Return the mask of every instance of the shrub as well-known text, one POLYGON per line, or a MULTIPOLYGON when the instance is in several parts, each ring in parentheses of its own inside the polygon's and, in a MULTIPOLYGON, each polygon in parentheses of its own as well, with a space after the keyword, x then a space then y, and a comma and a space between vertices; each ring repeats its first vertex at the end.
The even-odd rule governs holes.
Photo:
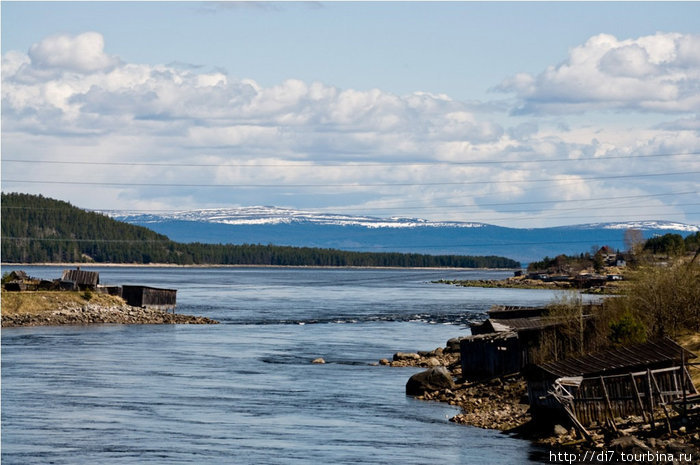
POLYGON ((84 300, 89 301, 93 298, 93 293, 90 289, 86 289, 81 295, 84 300))
POLYGON ((622 317, 617 320, 610 323, 610 331, 609 338, 614 344, 625 345, 645 342, 647 338, 646 335, 646 329, 643 323, 636 317, 629 312, 626 312, 622 317))

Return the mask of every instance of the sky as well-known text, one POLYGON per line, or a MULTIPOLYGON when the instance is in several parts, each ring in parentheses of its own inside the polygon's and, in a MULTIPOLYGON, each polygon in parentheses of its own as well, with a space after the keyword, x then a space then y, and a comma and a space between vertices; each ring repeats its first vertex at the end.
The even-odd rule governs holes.
POLYGON ((524 228, 613 221, 662 220, 700 225, 700 2, 117 2, 1 2, 2 91, 2 191, 42 194, 86 209, 160 211, 265 205, 319 212, 477 222, 524 228))

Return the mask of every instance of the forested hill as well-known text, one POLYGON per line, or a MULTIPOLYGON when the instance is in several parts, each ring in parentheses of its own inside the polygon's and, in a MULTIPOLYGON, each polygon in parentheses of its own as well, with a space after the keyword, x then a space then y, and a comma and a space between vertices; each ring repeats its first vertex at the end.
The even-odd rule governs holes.
POLYGON ((66 202, 29 194, 2 193, 2 261, 6 263, 30 263, 59 262, 199 264, 307 266, 452 267, 475 268, 513 268, 521 266, 518 262, 504 257, 355 252, 327 249, 248 244, 236 245, 226 244, 178 243, 147 228, 120 222, 100 214, 79 209, 66 202))

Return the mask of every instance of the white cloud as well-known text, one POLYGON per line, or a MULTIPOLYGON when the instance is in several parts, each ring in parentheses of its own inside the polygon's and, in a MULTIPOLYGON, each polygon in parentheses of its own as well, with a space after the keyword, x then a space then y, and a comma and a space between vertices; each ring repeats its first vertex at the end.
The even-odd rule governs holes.
POLYGON ((102 35, 96 32, 88 32, 75 36, 64 34, 55 34, 30 47, 29 54, 33 66, 40 68, 55 68, 83 73, 88 73, 110 69, 118 65, 119 61, 116 57, 108 55, 104 52, 104 39, 102 35))
POLYGON ((548 68, 536 76, 524 73, 505 80, 495 89, 514 93, 520 101, 518 113, 561 113, 601 109, 623 109, 639 111, 676 112, 696 112, 700 110, 700 36, 674 33, 657 33, 656 35, 618 41, 613 35, 601 34, 590 38, 586 43, 571 50, 567 59, 562 63, 548 68))
MULTIPOLYGON (((607 192, 629 192, 616 181, 591 182, 591 177, 622 173, 700 170, 689 158, 631 159, 601 163, 527 163, 531 160, 554 160, 698 151, 700 140, 696 118, 648 127, 633 123, 573 125, 563 118, 543 119, 533 116, 515 118, 511 128, 493 120, 496 105, 484 114, 473 105, 451 99, 448 95, 419 92, 401 96, 379 89, 341 89, 329 84, 288 79, 272 87, 197 67, 126 63, 104 52, 104 39, 97 32, 74 36, 51 36, 31 48, 28 54, 11 51, 2 56, 2 145, 4 157, 61 160, 83 160, 224 165, 187 167, 38 165, 28 173, 25 165, 3 162, 3 179, 89 179, 94 182, 172 183, 177 185, 206 184, 362 184, 366 186, 314 190, 254 188, 232 191, 202 188, 117 187, 93 188, 93 195, 80 197, 80 186, 65 186, 66 197, 57 194, 61 186, 27 185, 91 208, 125 207, 118 202, 177 207, 202 207, 234 202, 240 204, 283 204, 295 207, 325 207, 394 205, 469 204, 600 197, 607 192), (459 163, 477 161, 510 163, 473 165, 459 163), (546 185, 540 181, 549 178, 559 180, 546 185)), ((518 74, 501 86, 517 93, 526 107, 536 111, 582 108, 640 108, 692 106, 697 94, 698 38, 670 34, 623 41, 601 34, 572 51, 568 61, 537 76, 518 74)), ((433 219, 479 220, 473 209, 467 215, 454 210, 426 210, 433 219)), ((673 190, 650 177, 645 187, 635 186, 634 192, 673 190)), ((482 218, 503 216, 486 208, 482 218)), ((690 177, 677 185, 691 190, 690 177)))

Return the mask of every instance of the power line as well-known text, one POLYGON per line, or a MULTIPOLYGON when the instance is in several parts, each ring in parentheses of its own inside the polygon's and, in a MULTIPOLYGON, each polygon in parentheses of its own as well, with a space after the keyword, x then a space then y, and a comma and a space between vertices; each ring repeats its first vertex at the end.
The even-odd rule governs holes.
POLYGON ((643 174, 580 177, 573 179, 550 178, 540 179, 495 181, 456 181, 422 182, 374 183, 327 183, 305 184, 208 184, 186 183, 144 183, 122 182, 74 181, 39 180, 28 180, 6 179, 0 182, 9 183, 50 184, 73 185, 108 186, 141 187, 175 187, 218 188, 341 188, 376 187, 402 187, 425 186, 469 185, 518 184, 523 183, 556 182, 568 184, 588 180, 625 179, 688 175, 700 174, 700 171, 686 171, 684 172, 650 173, 643 174))
MULTIPOLYGON (((398 246, 349 246, 336 250, 344 250, 355 249, 353 250, 392 249, 441 248, 467 248, 482 247, 540 245, 579 244, 587 244, 596 243, 595 239, 587 240, 580 240, 550 241, 505 242, 489 242, 466 244, 453 244, 447 243, 442 245, 426 244, 398 246)), ((171 240, 119 240, 97 239, 55 238, 23 237, 3 236, 2 240, 22 241, 51 242, 90 243, 165 243, 174 242, 184 245, 188 245, 188 243, 183 243, 171 240)), ((206 245, 229 246, 249 246, 250 244, 236 244, 202 243, 198 244, 206 245)), ((328 247, 299 246, 291 246, 289 247, 310 248, 326 248, 328 247)), ((272 244, 276 246, 285 247, 289 245, 272 244)), ((259 245, 266 246, 262 244, 252 244, 254 246, 259 245)))
MULTIPOLYGON (((568 216, 550 216, 551 213, 576 211, 601 210, 601 206, 593 206, 591 207, 563 208, 561 209, 550 209, 546 210, 547 215, 536 215, 535 218, 577 218, 568 216)), ((659 206, 653 209, 655 210, 661 209, 665 210, 657 213, 652 211, 647 207, 642 207, 634 205, 615 206, 616 209, 626 209, 643 208, 646 215, 655 214, 665 214, 668 207, 695 206, 700 205, 700 203, 684 203, 682 204, 676 204, 669 206, 659 206)), ((537 213, 537 210, 500 210, 496 213, 537 213)), ((460 213, 481 213, 484 211, 477 209, 471 210, 461 210, 460 213)), ((495 218, 492 220, 504 220, 512 217, 506 218, 495 218)), ((683 212, 684 215, 695 214, 692 212, 683 212)), ((107 210, 98 210, 97 213, 107 212, 107 210)), ((595 218, 600 216, 586 216, 589 218, 595 218)), ((601 217, 612 217, 612 215, 605 215, 601 217)), ((135 211, 127 211, 126 213, 137 212, 135 211)), ((112 215, 115 216, 128 216, 126 215, 112 215)), ((446 222, 444 221, 436 220, 436 222, 446 222)), ((181 210, 173 211, 174 212, 181 212, 181 210)), ((119 212, 119 210, 115 210, 112 212, 119 212)), ((154 210, 156 212, 163 210, 154 210)), ((529 220, 534 217, 528 217, 529 220)), ((578 217, 581 218, 587 218, 585 217, 578 217)))
POLYGON ((28 237, 2 236, 1 240, 28 241, 36 241, 59 242, 93 243, 164 243, 175 242, 169 239, 158 240, 136 239, 88 239, 66 238, 50 238, 28 237))
POLYGON ((372 163, 336 162, 302 163, 291 161, 287 163, 258 163, 254 164, 238 163, 180 163, 166 162, 162 163, 150 162, 108 162, 85 160, 59 160, 37 159, 26 160, 13 158, 4 158, 2 162, 41 164, 93 165, 100 166, 139 166, 162 167, 210 167, 223 168, 227 167, 244 168, 273 167, 296 168, 341 167, 426 166, 462 166, 485 165, 524 164, 564 162, 574 162, 581 163, 623 159, 627 160, 699 155, 700 153, 670 153, 668 154, 655 154, 628 156, 611 156, 587 158, 547 158, 518 160, 476 160, 460 162, 454 161, 372 163))
MULTIPOLYGON (((536 219, 571 219, 612 218, 617 219, 625 217, 638 218, 638 215, 596 215, 576 216, 560 215, 560 213, 571 212, 597 211, 601 209, 600 205, 582 206, 571 208, 551 208, 546 210, 501 210, 496 212, 502 214, 531 214, 526 217, 495 217, 479 218, 478 222, 495 221, 520 221, 536 219)), ((110 216, 124 216, 129 214, 148 213, 156 214, 160 213, 187 212, 192 210, 110 210, 100 209, 98 210, 85 210, 110 216), (123 215, 114 214, 123 212, 123 215)), ((666 206, 662 205, 654 207, 644 207, 644 212, 646 216, 653 214, 664 215, 668 214, 665 210, 672 207, 698 206, 700 203, 693 202, 691 203, 677 203, 666 206)), ((2 205, 2 209, 11 210, 54 211, 60 209, 52 207, 23 207, 7 205, 2 205)), ((459 213, 466 214, 478 214, 484 212, 479 208, 485 205, 470 205, 460 207, 459 213)), ((620 210, 643 208, 637 205, 612 205, 608 202, 605 207, 613 207, 620 210)), ((622 199, 646 197, 657 197, 663 195, 681 195, 685 193, 668 193, 644 196, 623 196, 616 199, 622 199)), ((604 200, 611 201, 617 198, 611 198, 582 200, 574 199, 569 202, 575 202, 595 200, 604 200)), ((391 210, 399 210, 404 209, 412 211, 423 207, 404 207, 402 208, 395 208, 391 210)), ((434 212, 443 207, 435 206, 430 208, 434 212)), ((694 212, 685 212, 676 214, 690 215, 695 214, 694 212)), ((502 203, 493 205, 510 206, 515 204, 502 203)), ((214 209, 202 209, 203 211, 214 210, 220 210, 221 208, 214 209)), ((523 204, 542 202, 521 202, 523 204)), ((323 212, 317 211, 310 214, 323 212)), ((698 192, 686 192, 692 194, 698 192)), ((557 201, 545 201, 549 203, 557 201)))
MULTIPOLYGON (((428 209, 434 210, 439 209, 461 209, 471 208, 475 210, 462 210, 466 212, 478 212, 481 207, 527 205, 537 205, 557 203, 565 204, 585 202, 601 201, 630 200, 668 196, 679 196, 700 193, 700 191, 683 192, 626 196, 615 196, 599 198, 519 202, 488 203, 465 205, 404 206, 388 207, 337 207, 337 209, 350 210, 405 210, 428 209)), ((235 209, 238 207, 209 207, 200 209, 103 209, 85 210, 100 213, 163 213, 184 212, 202 210, 206 211, 215 210, 235 209)), ((51 211, 60 209, 56 207, 32 207, 1 205, 2 209, 16 210, 51 211)), ((601 209, 599 205, 588 207, 582 206, 569 209, 549 209, 549 211, 559 211, 601 209)), ((700 205, 697 203, 674 203, 667 207, 690 206, 700 205)), ((618 205, 617 208, 634 208, 638 205, 618 205)), ((531 210, 511 210, 510 212, 519 212, 531 210)), ((324 213, 318 211, 308 213, 324 213)))
MULTIPOLYGON (((673 192, 653 194, 645 194, 625 196, 615 196, 581 199, 564 199, 535 201, 513 202, 485 203, 462 205, 436 205, 428 206, 424 205, 416 206, 407 205, 390 207, 372 207, 364 206, 352 207, 344 206, 320 208, 314 212, 323 213, 318 210, 327 210, 332 209, 337 210, 354 211, 358 210, 367 211, 387 210, 448 209, 461 209, 469 207, 483 207, 529 205, 565 204, 600 201, 632 200, 650 198, 699 194, 700 191, 686 191, 682 192, 673 192)), ((119 212, 136 213, 158 213, 181 212, 195 210, 209 210, 234 209, 239 207, 233 207, 221 206, 219 207, 209 207, 198 209, 193 208, 188 209, 95 209, 90 211, 109 213, 119 212)), ((1 208, 6 209, 51 210, 56 210, 59 208, 53 207, 20 207, 16 206, 2 205, 1 208)), ((694 204, 673 204, 669 206, 696 205, 694 204)), ((591 207, 580 207, 581 209, 592 208, 597 209, 601 207, 597 206, 591 207)))

